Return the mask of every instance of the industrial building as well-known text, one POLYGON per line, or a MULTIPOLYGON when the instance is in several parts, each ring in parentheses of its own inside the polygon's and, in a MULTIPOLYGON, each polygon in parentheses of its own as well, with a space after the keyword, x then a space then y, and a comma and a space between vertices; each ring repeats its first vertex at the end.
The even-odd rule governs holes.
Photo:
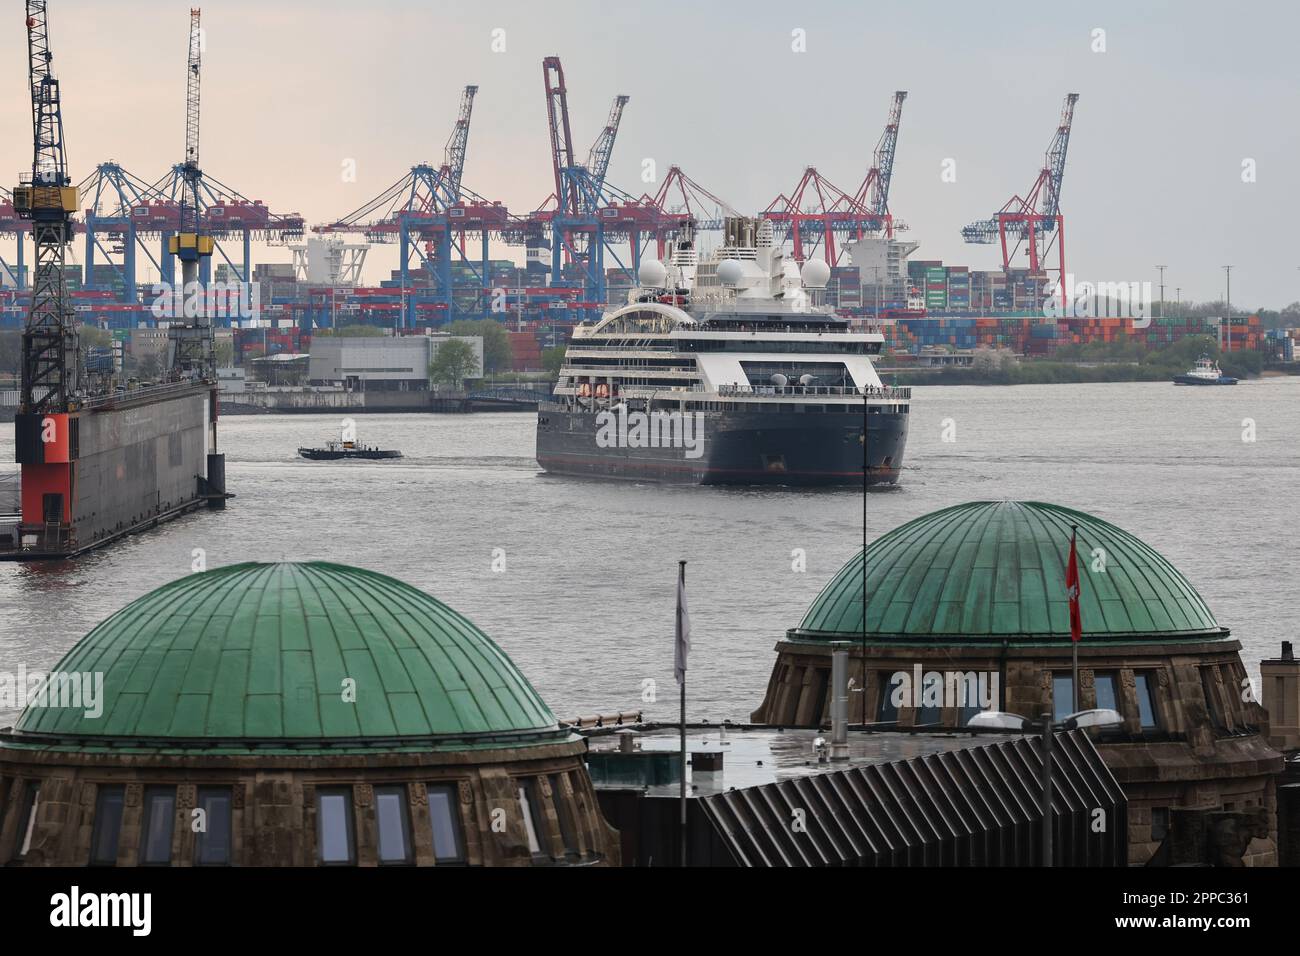
POLYGON ((429 368, 441 345, 451 341, 462 341, 472 346, 480 375, 483 367, 483 341, 481 336, 422 335, 367 337, 339 336, 315 336, 311 343, 308 379, 310 385, 343 387, 349 390, 382 391, 421 391, 430 388, 429 368))

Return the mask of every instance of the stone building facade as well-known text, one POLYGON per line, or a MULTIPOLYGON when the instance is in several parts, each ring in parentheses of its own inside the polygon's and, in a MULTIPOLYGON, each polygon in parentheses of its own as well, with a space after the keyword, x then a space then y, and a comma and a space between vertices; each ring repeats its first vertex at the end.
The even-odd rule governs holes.
POLYGON ((1096 734, 1096 746, 1129 798, 1130 863, 1140 866, 1150 861, 1169 832, 1172 811, 1191 809, 1258 815, 1263 821, 1244 853, 1247 865, 1274 865, 1277 860, 1277 780, 1284 758, 1267 740, 1267 713, 1254 699, 1236 640, 1218 624, 1188 581, 1139 539, 1089 515, 1034 503, 1000 502, 963 505, 916 519, 868 546, 866 629, 863 625, 861 553, 824 588, 802 623, 777 644, 777 658, 762 705, 752 714, 755 722, 807 727, 828 723, 831 650, 836 641, 850 651, 850 721, 926 732, 959 729, 980 709, 1004 710, 1034 719, 1048 712, 1058 719, 1076 710, 1064 571, 1072 530, 1077 528, 1084 635, 1078 646, 1078 710, 1105 706, 1122 714, 1123 726, 1096 734), (1105 572, 1092 570, 1098 548, 1105 557, 1105 572))

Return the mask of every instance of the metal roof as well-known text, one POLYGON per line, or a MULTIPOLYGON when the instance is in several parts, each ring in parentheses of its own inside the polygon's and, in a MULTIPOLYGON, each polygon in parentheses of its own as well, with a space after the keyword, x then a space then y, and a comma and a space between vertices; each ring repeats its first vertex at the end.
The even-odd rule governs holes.
POLYGON ((296 748, 377 742, 394 747, 419 740, 426 749, 468 749, 476 737, 503 747, 568 736, 539 695, 501 649, 468 620, 424 592, 384 575, 342 565, 315 563, 246 563, 189 575, 149 593, 106 619, 71 649, 53 671, 103 674, 103 713, 96 718, 75 707, 28 707, 15 726, 14 743, 75 741, 78 748, 121 747, 131 740, 142 746, 264 747, 278 742, 296 748), (347 679, 355 682, 355 695, 345 694, 347 679))
MULTIPOLYGON (((1086 513, 1039 502, 970 502, 928 514, 896 528, 868 546, 866 632, 873 639, 1069 639, 1069 622, 1065 575, 1072 525, 1077 525, 1083 631, 1086 636, 1161 641, 1176 637, 1215 639, 1228 636, 1194 588, 1168 561, 1133 535, 1086 513)), ((793 639, 855 639, 863 634, 863 566, 861 550, 836 575, 813 602, 799 627, 788 633, 793 639)))
MULTIPOLYGON (((1041 759, 1038 738, 1019 738, 991 744, 813 775, 793 777, 757 787, 727 790, 696 801, 735 864, 743 866, 1034 865, 1040 860, 1041 759), (801 810, 801 827, 792 824, 801 810)), ((1054 748, 1054 839, 1058 865, 1126 865, 1127 856, 1127 800, 1084 731, 1056 733, 1054 748)))

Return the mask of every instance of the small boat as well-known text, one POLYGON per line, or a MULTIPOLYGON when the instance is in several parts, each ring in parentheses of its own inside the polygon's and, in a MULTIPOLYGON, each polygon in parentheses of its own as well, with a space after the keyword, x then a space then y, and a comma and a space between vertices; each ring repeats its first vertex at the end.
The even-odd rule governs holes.
POLYGON ((1177 385, 1238 385, 1238 379, 1223 374, 1217 362, 1203 354, 1186 374, 1176 376, 1172 381, 1177 385))
POLYGON ((311 460, 338 460, 361 459, 367 460, 386 459, 397 459, 403 457, 399 450, 386 450, 371 446, 362 445, 354 441, 341 440, 339 441, 328 441, 324 448, 299 448, 298 453, 301 457, 311 460))

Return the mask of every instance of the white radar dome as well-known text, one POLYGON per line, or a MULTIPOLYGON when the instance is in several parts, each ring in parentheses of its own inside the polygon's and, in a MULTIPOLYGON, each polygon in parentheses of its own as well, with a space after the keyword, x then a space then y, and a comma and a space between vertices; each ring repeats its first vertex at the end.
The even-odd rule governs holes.
POLYGON ((638 272, 638 278, 641 285, 648 287, 661 288, 665 286, 667 278, 667 270, 664 264, 656 259, 647 259, 641 263, 638 272))
POLYGON ((801 281, 804 286, 810 288, 825 288, 831 276, 831 269, 825 261, 820 259, 808 259, 801 271, 801 281))
POLYGON ((717 267, 717 275, 719 282, 730 287, 739 283, 743 276, 744 270, 742 265, 739 261, 732 259, 725 259, 717 267))

